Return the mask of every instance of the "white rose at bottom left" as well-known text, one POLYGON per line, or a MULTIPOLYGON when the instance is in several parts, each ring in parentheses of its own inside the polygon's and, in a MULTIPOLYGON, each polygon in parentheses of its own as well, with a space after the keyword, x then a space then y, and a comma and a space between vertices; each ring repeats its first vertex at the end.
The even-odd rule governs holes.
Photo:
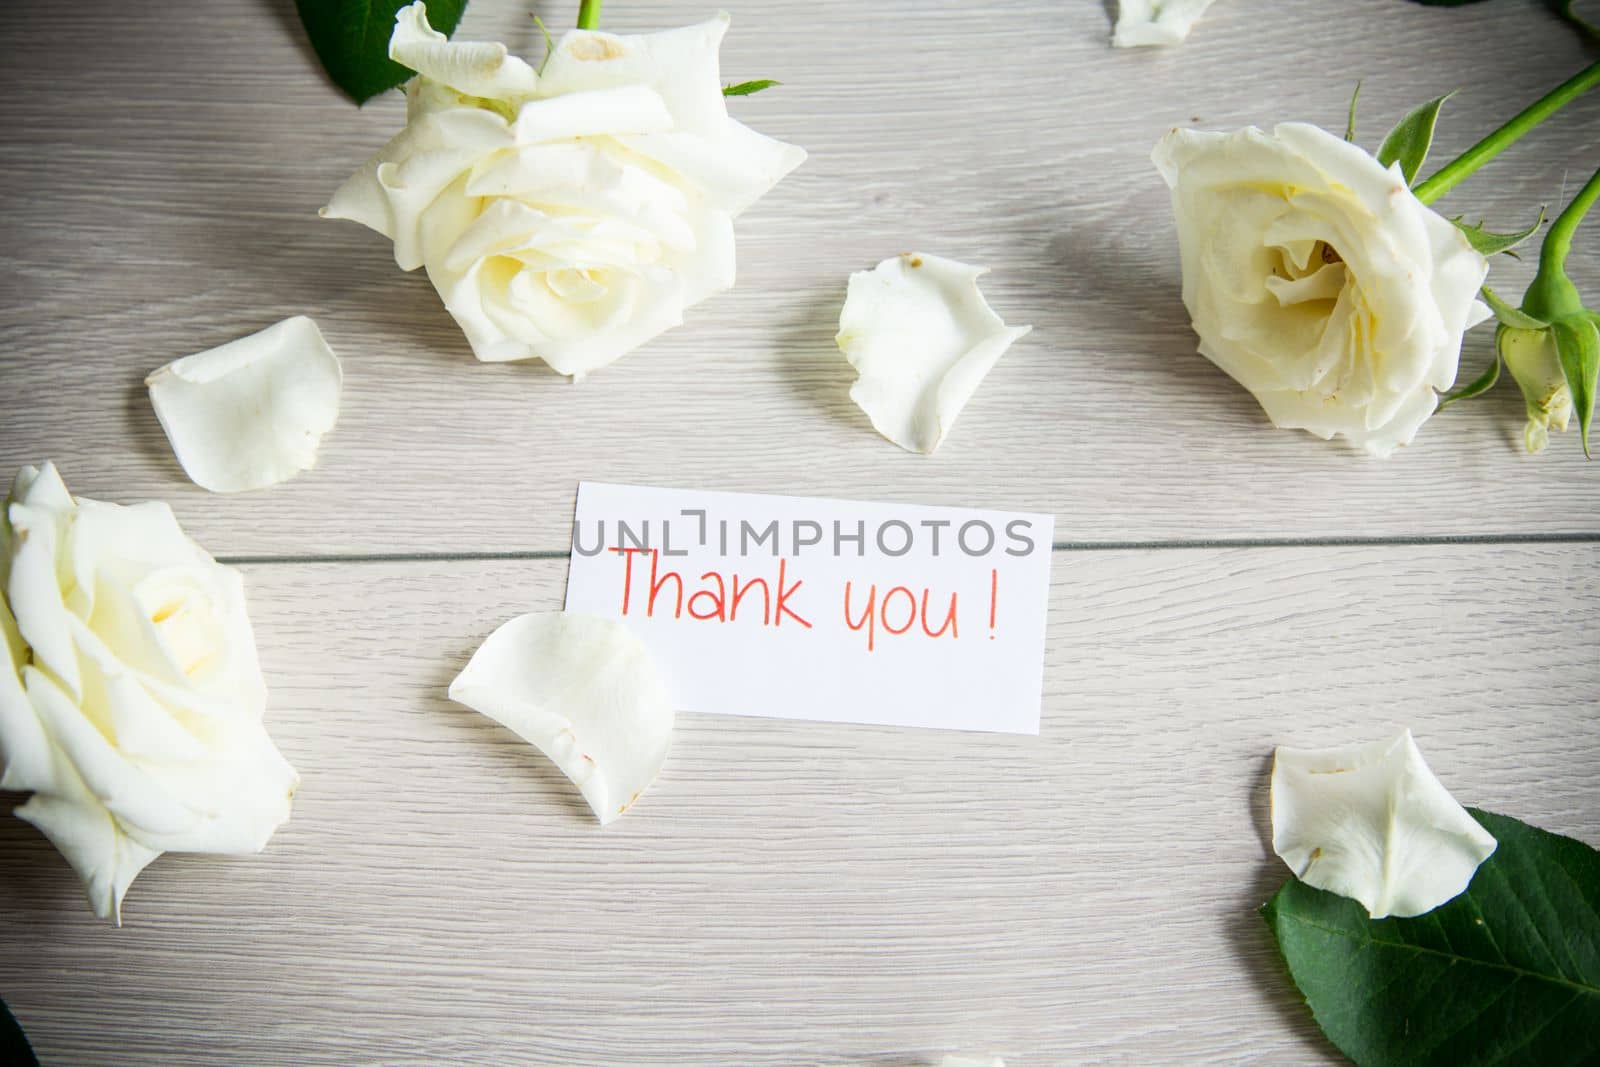
POLYGON ((259 852, 288 816, 298 776, 273 743, 262 722, 267 697, 238 571, 218 563, 183 533, 168 505, 156 502, 124 506, 71 497, 53 465, 21 470, 0 516, 0 787, 33 794, 15 813, 42 831, 84 880, 96 915, 119 921, 122 898, 138 873, 164 851, 238 854, 259 852))

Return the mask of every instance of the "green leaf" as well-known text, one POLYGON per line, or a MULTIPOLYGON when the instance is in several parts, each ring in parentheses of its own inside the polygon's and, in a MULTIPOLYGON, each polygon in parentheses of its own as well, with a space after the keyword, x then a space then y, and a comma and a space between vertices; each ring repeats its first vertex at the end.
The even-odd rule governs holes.
MULTIPOLYGON (((1547 0, 1547 6, 1572 23, 1582 31, 1593 37, 1600 38, 1600 28, 1587 21, 1573 10, 1577 0, 1547 0)), ((1416 0, 1416 2, 1429 6, 1464 6, 1482 0, 1416 0)))
POLYGON ((1546 216, 1545 206, 1541 206, 1538 217, 1534 223, 1524 230, 1505 234, 1493 233, 1485 229, 1482 222, 1476 225, 1467 224, 1460 215, 1450 220, 1468 239, 1473 248, 1485 256, 1508 252, 1532 236, 1544 223, 1546 216))
POLYGON ((769 79, 758 79, 725 86, 722 91, 725 96, 748 96, 783 83, 769 79))
POLYGON ((1359 903, 1291 879, 1262 910, 1292 976, 1326 1035, 1357 1064, 1456 1067, 1522 1064, 1575 1067, 1600 1061, 1600 854, 1582 842, 1534 828, 1511 818, 1468 809, 1498 841, 1497 851, 1480 867, 1466 893, 1417 918, 1372 920, 1359 903))
POLYGON ((1432 142, 1439 111, 1452 92, 1421 105, 1405 116, 1384 139, 1377 154, 1378 160, 1385 168, 1398 161, 1408 186, 1412 183, 1424 164, 1432 142))
POLYGON ((0 1062, 16 1065, 16 1067, 38 1067, 38 1061, 20 1025, 16 1020, 3 1000, 0 1000, 0 1062))
POLYGON ((1573 408, 1578 418, 1582 442, 1586 456, 1590 455, 1589 432, 1595 404, 1597 379, 1600 375, 1600 332, 1593 317, 1580 316, 1556 321, 1550 325, 1560 364, 1572 396, 1573 408))
MULTIPOLYGON (((331 80, 358 104, 407 81, 414 72, 388 58, 388 46, 395 24, 395 13, 410 0, 296 0, 297 10, 314 50, 331 80)), ((428 20, 432 27, 448 36, 457 28, 467 0, 428 0, 428 20)))
POLYGON ((1483 286, 1480 291, 1480 295, 1491 310, 1499 322, 1509 327, 1520 329, 1543 329, 1547 323, 1510 305, 1487 286, 1483 286))
POLYGON ((1497 351, 1490 366, 1476 379, 1467 385, 1441 398, 1438 404, 1438 410, 1442 410, 1453 402, 1472 398, 1485 392, 1496 384, 1501 370, 1501 359, 1497 351))

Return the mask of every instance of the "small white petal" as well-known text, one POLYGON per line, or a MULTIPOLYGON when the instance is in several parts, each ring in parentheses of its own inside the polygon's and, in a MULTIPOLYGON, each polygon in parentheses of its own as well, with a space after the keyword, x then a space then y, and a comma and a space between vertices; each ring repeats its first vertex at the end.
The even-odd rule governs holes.
POLYGON ((531 95, 539 85, 537 73, 522 59, 510 55, 504 44, 453 42, 429 25, 425 3, 419 1, 397 11, 388 51, 389 58, 431 80, 447 86, 466 96, 503 100, 531 95))
POLYGON ((983 298, 976 281, 988 270, 929 255, 908 253, 881 262, 873 271, 851 274, 836 342, 860 375, 851 390, 851 398, 865 411, 880 434, 907 450, 932 454, 977 386, 1008 347, 1031 330, 1030 326, 1008 327, 983 298))
POLYGON ((654 780, 667 756, 674 716, 666 685, 642 643, 620 623, 594 616, 542 611, 513 618, 490 635, 448 689, 450 698, 498 721, 541 750, 578 788, 603 825, 624 813, 654 780))
POLYGON ((1117 47, 1164 46, 1178 44, 1185 40, 1194 26, 1215 0, 1119 0, 1119 11, 1112 44, 1117 47))
POLYGON ((314 465, 321 438, 335 425, 343 376, 339 362, 312 319, 299 315, 239 340, 178 360, 152 373, 146 380, 155 410, 181 465, 194 482, 213 492, 230 493, 273 486, 314 465))
POLYGON ((1494 838, 1452 797, 1427 766, 1408 729, 1391 740, 1343 749, 1309 750, 1277 748, 1271 783, 1271 811, 1274 850, 1305 883, 1360 901, 1374 918, 1416 916, 1430 911, 1466 890, 1476 869, 1497 848, 1494 838))

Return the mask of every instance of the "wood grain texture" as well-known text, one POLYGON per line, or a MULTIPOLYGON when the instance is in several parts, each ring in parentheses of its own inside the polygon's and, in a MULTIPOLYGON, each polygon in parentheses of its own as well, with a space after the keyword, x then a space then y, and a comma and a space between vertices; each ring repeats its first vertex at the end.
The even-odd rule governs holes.
MULTIPOLYGON (((731 104, 739 118, 810 149, 811 160, 741 220, 741 285, 693 311, 688 323, 575 388, 536 364, 477 365, 423 276, 399 273, 383 240, 355 225, 319 221, 314 209, 401 121, 394 96, 356 110, 320 77, 289 0, 218 0, 153 16, 141 5, 86 0, 8 10, 0 150, 0 375, 0 464, 55 458, 78 493, 116 499, 169 498, 201 542, 226 554, 561 549, 578 478, 1008 507, 1053 512, 1068 540, 1597 531, 1600 479, 1568 436, 1536 460, 1520 454, 1520 400, 1512 387, 1432 420, 1415 446, 1387 463, 1299 434, 1271 431, 1253 401, 1198 355, 1182 309, 1167 197, 1147 154, 1171 125, 1223 128, 1301 118, 1339 127, 1355 81, 1363 79, 1363 141, 1371 147, 1391 121, 1421 99, 1461 86, 1441 125, 1437 159, 1447 158, 1587 60, 1578 38, 1534 0, 1508 0, 1448 10, 1395 0, 1222 2, 1181 50, 1112 51, 1106 5, 1088 0, 973 4, 919 0, 743 0, 723 57, 728 78, 778 77, 782 88, 731 104), (847 273, 911 247, 993 266, 986 290, 1009 321, 1036 325, 984 384, 937 458, 907 455, 877 437, 846 395, 851 373, 831 342, 847 273), (171 456, 140 382, 167 359, 218 344, 295 312, 315 315, 347 366, 345 407, 318 470, 270 493, 215 499, 187 482, 171 456)), ((1580 102, 1449 198, 1443 207, 1509 227, 1572 191, 1593 166, 1600 97, 1580 102)), ((460 33, 537 53, 537 32, 521 0, 477 0, 460 33)), ((629 32, 686 23, 710 11, 686 0, 630 0, 607 9, 607 26, 629 32)), ((1600 291, 1600 255, 1586 233, 1572 269, 1589 292, 1600 291)), ((1501 256, 1494 275, 1503 292, 1520 292, 1529 268, 1501 256)), ((1490 359, 1489 330, 1470 337, 1463 363, 1473 373, 1490 359)), ((572 3, 535 5, 553 27, 570 23, 572 3)))
POLYGON ((491 628, 513 613, 560 605, 561 561, 255 566, 246 571, 279 745, 304 776, 293 819, 260 858, 163 857, 134 884, 121 931, 93 920, 76 879, 30 826, 0 819, 0 988, 51 1064, 277 1064, 466 1063, 755 1065, 841 1063, 910 1067, 947 1050, 989 1050, 1022 1067, 1083 1063, 1319 1064, 1338 1061, 1296 999, 1255 910, 1287 875, 1266 845, 1265 791, 1273 745, 1348 743, 1410 724, 1435 770, 1459 799, 1600 842, 1600 739, 1591 726, 1600 670, 1587 639, 1600 625, 1600 546, 1257 549, 1057 553, 1053 584, 1043 736, 1030 738, 682 715, 665 776, 627 817, 601 831, 564 778, 506 730, 444 698, 445 685, 491 628))

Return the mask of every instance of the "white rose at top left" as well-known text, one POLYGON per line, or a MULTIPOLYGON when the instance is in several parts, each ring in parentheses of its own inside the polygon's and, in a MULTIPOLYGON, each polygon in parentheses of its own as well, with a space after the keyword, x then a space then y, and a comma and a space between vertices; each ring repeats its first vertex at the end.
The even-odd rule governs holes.
POLYGON ((399 10, 388 54, 419 75, 407 83, 407 126, 334 194, 322 215, 358 221, 392 239, 396 262, 405 271, 423 267, 480 361, 543 360, 558 372, 579 379, 682 322, 685 310, 734 284, 734 219, 806 158, 803 150, 757 133, 729 116, 719 68, 719 47, 730 22, 725 14, 691 27, 638 37, 575 29, 560 39, 539 71, 498 44, 453 43, 429 27, 423 2, 399 10))
POLYGON ((238 571, 219 564, 185 535, 165 503, 124 506, 71 497, 52 464, 20 471, 0 520, 0 788, 33 793, 15 814, 42 830, 83 879, 96 915, 120 919, 121 900, 137 874, 164 851, 238 854, 259 852, 287 817, 299 777, 278 751, 262 724, 266 695, 238 571))

